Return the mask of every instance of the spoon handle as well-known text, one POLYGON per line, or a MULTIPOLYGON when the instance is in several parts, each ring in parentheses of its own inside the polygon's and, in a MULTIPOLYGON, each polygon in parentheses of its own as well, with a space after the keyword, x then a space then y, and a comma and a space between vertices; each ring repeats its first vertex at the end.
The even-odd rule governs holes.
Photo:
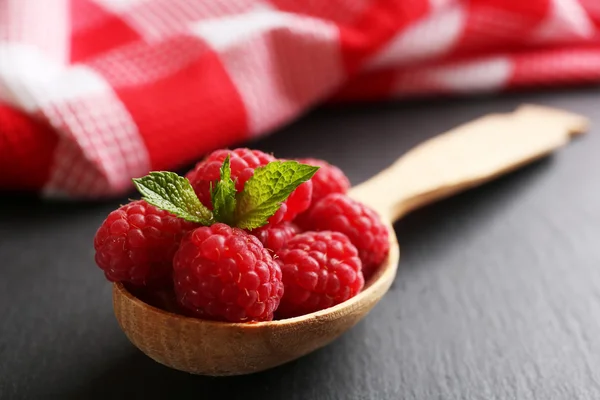
POLYGON ((367 181, 353 188, 350 193, 351 197, 369 205, 393 222, 413 210, 464 190, 481 184, 547 155, 568 142, 571 136, 585 132, 589 123, 585 117, 565 111, 542 106, 524 105, 513 112, 505 114, 490 114, 450 130, 419 145, 401 157, 392 165, 367 181))

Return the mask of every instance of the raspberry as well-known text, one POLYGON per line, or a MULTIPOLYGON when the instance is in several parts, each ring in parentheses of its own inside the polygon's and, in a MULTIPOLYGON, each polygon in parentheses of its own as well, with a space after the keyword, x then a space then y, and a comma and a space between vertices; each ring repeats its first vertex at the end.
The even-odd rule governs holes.
POLYGON ((104 272, 107 279, 114 282, 129 282, 135 285, 152 286, 165 286, 171 284, 172 266, 173 256, 184 234, 195 227, 196 225, 178 218, 143 201, 143 200, 131 202, 110 213, 97 231, 94 241, 94 247, 96 251, 95 260, 97 264, 104 272))
POLYGON ((294 224, 288 222, 284 222, 273 226, 268 225, 254 230, 251 233, 259 239, 265 248, 274 252, 276 252, 286 246, 288 241, 297 234, 299 230, 294 224))
POLYGON ((356 248, 345 235, 337 232, 324 231, 320 232, 307 232, 297 235, 288 242, 288 246, 277 253, 278 257, 276 261, 281 266, 285 291, 278 311, 278 315, 285 318, 306 314, 330 307, 343 302, 359 293, 364 285, 364 279, 361 270, 361 262, 356 248))
MULTIPOLYGON (((291 221, 295 219, 297 215, 308 209, 311 204, 313 185, 311 180, 308 180, 300 185, 294 190, 283 204, 280 210, 285 206, 285 213, 283 217, 283 221, 291 221)), ((278 213, 277 213, 271 218, 276 221, 278 213)), ((272 223, 270 218, 270 223, 272 223)))
POLYGON ((183 239, 173 261, 175 290, 178 300, 182 306, 189 310, 196 316, 208 319, 228 321, 232 322, 272 320, 274 311, 278 306, 283 293, 282 277, 280 268, 257 238, 238 228, 232 228, 220 222, 208 227, 200 227, 188 233, 183 239))
POLYGON ((230 155, 231 178, 235 181, 237 192, 242 191, 246 181, 253 175, 255 168, 265 165, 272 161, 276 161, 274 157, 270 155, 257 150, 252 150, 243 148, 232 150, 218 150, 213 152, 195 166, 193 170, 189 171, 186 176, 192 185, 201 202, 207 207, 212 208, 210 190, 211 182, 213 186, 220 177, 220 169, 226 157, 230 155))
MULTIPOLYGON (((220 169, 226 157, 230 156, 231 177, 236 183, 236 188, 238 192, 242 191, 246 182, 253 174, 255 169, 276 160, 273 156, 267 154, 257 150, 252 150, 245 148, 240 148, 233 150, 218 150, 212 153, 204 160, 200 162, 186 175, 201 202, 207 207, 212 209, 210 190, 211 182, 213 186, 220 177, 220 169)), ((312 193, 312 182, 308 181, 300 185, 281 206, 279 210, 269 219, 269 223, 273 225, 283 221, 291 221, 300 213, 309 207, 312 193)))
POLYGON ((350 181, 342 171, 341 169, 323 160, 311 158, 305 158, 297 160, 302 163, 320 167, 311 180, 313 183, 312 202, 313 204, 330 194, 335 193, 339 193, 346 194, 350 186, 350 181))
POLYGON ((314 230, 329 230, 344 233, 357 248, 363 265, 363 272, 365 279, 368 279, 385 259, 389 250, 388 229, 381 221, 379 217, 373 210, 343 194, 330 194, 320 201, 314 206, 308 217, 308 226, 314 230))
POLYGON ((296 217, 294 221, 298 226, 305 228, 309 227, 308 216, 313 206, 320 200, 326 196, 333 193, 339 193, 346 194, 350 186, 350 182, 344 173, 337 167, 330 164, 323 160, 311 158, 298 159, 299 162, 320 167, 311 180, 313 185, 312 199, 310 208, 296 217))

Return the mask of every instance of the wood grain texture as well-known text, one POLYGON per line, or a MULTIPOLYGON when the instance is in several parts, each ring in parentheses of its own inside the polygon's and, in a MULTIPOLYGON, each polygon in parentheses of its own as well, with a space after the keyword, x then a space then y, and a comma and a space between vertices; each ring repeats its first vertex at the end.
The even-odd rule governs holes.
POLYGON ((586 117, 558 109, 536 105, 522 105, 514 112, 488 114, 455 127, 420 144, 402 156, 389 167, 367 181, 351 189, 351 196, 377 210, 387 219, 394 221, 414 210, 467 189, 478 186, 548 155, 567 144, 572 136, 583 133, 588 129, 589 121, 586 117))
POLYGON ((65 205, 38 202, 25 197, 1 196, 0 235, 0 399, 238 398, 257 399, 350 399, 583 400, 600 398, 600 236, 600 130, 600 90, 595 89, 433 102, 364 105, 318 111, 274 136, 249 144, 288 157, 313 155, 331 160, 345 170, 355 184, 365 180, 424 139, 489 112, 506 112, 523 102, 545 104, 592 116, 592 131, 552 157, 497 181, 411 214, 394 227, 402 248, 402 262, 393 287, 368 317, 329 346, 295 362, 262 373, 234 378, 205 378, 174 371, 151 360, 131 345, 116 323, 112 310, 110 285, 100 283, 103 275, 93 266, 92 236, 106 214, 125 198, 107 204, 65 205))

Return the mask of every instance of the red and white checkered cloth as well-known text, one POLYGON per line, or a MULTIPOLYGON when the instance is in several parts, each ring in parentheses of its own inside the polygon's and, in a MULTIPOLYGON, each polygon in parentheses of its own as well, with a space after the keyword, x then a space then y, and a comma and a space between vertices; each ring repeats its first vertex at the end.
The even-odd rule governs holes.
POLYGON ((600 82, 600 0, 246 0, 0 0, 0 189, 36 189, 48 195, 87 198, 120 195, 130 188, 130 179, 154 170, 173 169, 194 161, 208 151, 264 134, 293 119, 306 109, 328 99, 378 99, 419 95, 466 93, 529 86, 600 82))

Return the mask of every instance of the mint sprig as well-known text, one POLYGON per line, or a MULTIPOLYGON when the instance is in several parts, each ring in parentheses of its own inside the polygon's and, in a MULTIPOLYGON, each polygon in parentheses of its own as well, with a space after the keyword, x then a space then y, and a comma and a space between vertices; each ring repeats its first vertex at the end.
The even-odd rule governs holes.
POLYGON ((254 174, 245 184, 243 191, 237 195, 236 219, 236 226, 246 229, 254 229, 265 225, 270 217, 280 208, 281 204, 299 185, 308 180, 316 173, 319 168, 294 161, 275 161, 254 170, 254 174))
POLYGON ((230 160, 228 156, 223 162, 220 172, 220 178, 210 190, 213 212, 202 204, 196 195, 189 181, 173 172, 157 171, 140 178, 132 180, 144 200, 183 219, 207 226, 217 222, 222 222, 234 227, 251 230, 262 226, 268 223, 268 219, 278 211, 281 205, 298 186, 312 178, 319 168, 294 161, 275 161, 255 169, 254 174, 245 184, 243 191, 238 193, 235 188, 235 183, 231 177, 230 160))
POLYGON ((211 198, 213 206, 213 212, 216 220, 230 225, 234 225, 234 220, 236 205, 236 193, 235 182, 231 179, 230 158, 228 155, 221 166, 220 173, 220 179, 216 184, 214 188, 211 188, 211 198))
POLYGON ((215 222, 213 213, 199 201, 188 179, 180 176, 175 173, 166 171, 157 171, 141 178, 133 179, 134 184, 141 194, 143 199, 156 207, 167 211, 188 221, 199 223, 203 225, 209 225, 215 222))

